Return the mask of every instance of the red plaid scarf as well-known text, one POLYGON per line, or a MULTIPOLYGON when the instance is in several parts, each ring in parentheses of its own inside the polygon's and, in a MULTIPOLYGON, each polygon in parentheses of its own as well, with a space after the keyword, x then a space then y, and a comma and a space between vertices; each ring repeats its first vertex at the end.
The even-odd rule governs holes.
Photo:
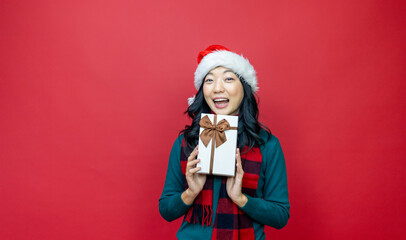
MULTIPOLYGON (((193 205, 189 210, 185 218, 188 223, 200 224, 208 226, 213 226, 213 230, 212 239, 255 239, 252 219, 236 206, 228 196, 226 189, 226 176, 222 180, 220 191, 219 200, 214 224, 212 224, 212 216, 213 212, 212 208, 213 202, 213 176, 208 175, 202 191, 195 200, 193 205)), ((258 147, 253 147, 247 154, 243 148, 241 157, 244 174, 242 185, 242 192, 247 195, 254 197, 257 187, 262 159, 262 156, 258 147)), ((185 152, 187 145, 183 139, 181 150, 181 164, 185 189, 188 188, 185 176, 186 166, 188 157, 185 152)))

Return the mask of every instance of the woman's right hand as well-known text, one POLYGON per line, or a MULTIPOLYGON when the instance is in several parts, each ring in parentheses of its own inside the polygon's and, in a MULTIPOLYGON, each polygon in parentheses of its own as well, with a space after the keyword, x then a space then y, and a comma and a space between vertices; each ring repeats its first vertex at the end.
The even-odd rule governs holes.
POLYGON ((196 159, 196 157, 198 153, 198 146, 196 146, 196 147, 192 152, 188 158, 188 160, 186 168, 186 173, 185 173, 188 186, 188 188, 181 196, 183 201, 188 205, 192 204, 194 200, 202 190, 204 185, 206 181, 206 174, 201 174, 197 173, 201 168, 196 166, 197 163, 200 162, 200 159, 196 159))

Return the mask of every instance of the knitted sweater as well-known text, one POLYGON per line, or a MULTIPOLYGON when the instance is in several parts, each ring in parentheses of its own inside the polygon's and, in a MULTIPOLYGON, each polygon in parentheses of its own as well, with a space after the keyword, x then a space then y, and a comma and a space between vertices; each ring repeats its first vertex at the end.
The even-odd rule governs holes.
MULTIPOLYGON (((241 209, 249 216, 253 219, 253 225, 256 239, 265 239, 264 224, 277 229, 280 229, 286 225, 290 215, 289 212, 290 206, 288 196, 288 192, 286 168, 284 156, 278 139, 272 135, 264 145, 260 146, 262 157, 261 170, 255 197, 251 197, 247 195, 248 201, 241 209)), ((180 197, 184 190, 180 161, 180 152, 183 135, 180 135, 174 142, 170 155, 166 178, 164 188, 159 203, 159 210, 162 217, 168 221, 172 221, 186 214, 191 205, 186 205, 180 197)), ((213 228, 210 226, 204 226, 197 224, 191 224, 184 220, 177 234, 178 239, 183 239, 206 240, 211 239, 213 228)), ((215 176, 213 190, 213 216, 212 223, 215 220, 222 176, 215 176)), ((261 131, 260 135, 262 139, 267 140, 265 131, 261 131)))

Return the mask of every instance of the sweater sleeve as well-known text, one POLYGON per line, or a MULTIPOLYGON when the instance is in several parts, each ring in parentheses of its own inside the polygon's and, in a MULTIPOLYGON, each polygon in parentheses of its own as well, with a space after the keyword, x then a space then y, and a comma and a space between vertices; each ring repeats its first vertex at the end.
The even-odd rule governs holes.
POLYGON ((181 144, 183 137, 181 136, 176 139, 174 143, 170 154, 166 177, 164 186, 163 191, 159 200, 159 210, 161 215, 164 219, 168 221, 172 221, 184 215, 190 207, 192 205, 186 205, 181 198, 181 195, 184 191, 183 176, 181 168, 180 159, 181 144))
POLYGON ((261 192, 261 190, 256 192, 258 197, 251 197, 247 195, 248 201, 241 209, 255 221, 259 223, 267 225, 277 229, 283 228, 287 223, 290 216, 289 212, 290 206, 288 196, 287 176, 284 156, 279 141, 275 136, 271 136, 270 140, 265 145, 263 149, 263 162, 261 168, 261 175, 264 174, 264 182, 262 188, 262 193, 264 194, 257 194, 261 192))

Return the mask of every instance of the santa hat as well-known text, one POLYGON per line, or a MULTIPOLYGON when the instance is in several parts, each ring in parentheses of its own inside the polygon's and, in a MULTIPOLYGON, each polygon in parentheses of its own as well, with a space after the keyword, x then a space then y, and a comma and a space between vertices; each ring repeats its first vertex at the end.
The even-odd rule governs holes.
MULTIPOLYGON (((197 91, 201 86, 206 75, 213 69, 220 66, 231 69, 234 73, 243 78, 244 81, 250 85, 254 93, 258 90, 256 73, 253 67, 246 58, 231 51, 225 47, 220 45, 211 45, 205 50, 200 52, 197 59, 198 65, 194 75, 195 76, 194 81, 197 91)), ((188 98, 189 106, 194 102, 194 97, 188 98)))

